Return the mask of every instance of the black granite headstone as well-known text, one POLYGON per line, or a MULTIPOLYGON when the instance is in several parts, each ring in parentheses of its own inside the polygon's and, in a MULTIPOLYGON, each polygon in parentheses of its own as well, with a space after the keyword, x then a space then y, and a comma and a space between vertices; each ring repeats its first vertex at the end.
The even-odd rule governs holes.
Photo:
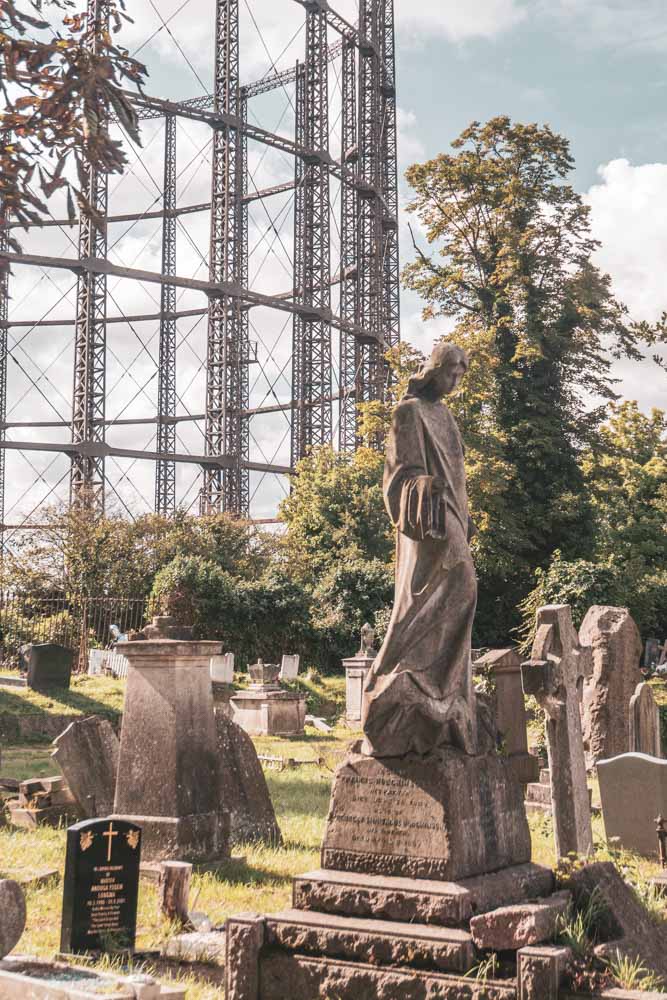
POLYGON ((129 822, 108 818, 81 822, 68 829, 60 949, 64 954, 88 951, 104 951, 133 950, 135 941, 141 843, 141 828, 129 822))
POLYGON ((30 644, 22 648, 23 656, 27 671, 27 681, 28 687, 40 691, 49 690, 53 688, 70 688, 71 674, 75 655, 73 649, 54 643, 30 644))

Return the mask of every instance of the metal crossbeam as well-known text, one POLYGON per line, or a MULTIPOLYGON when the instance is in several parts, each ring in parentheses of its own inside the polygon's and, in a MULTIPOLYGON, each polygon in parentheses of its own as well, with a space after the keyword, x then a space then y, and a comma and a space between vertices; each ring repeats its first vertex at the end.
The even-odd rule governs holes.
MULTIPOLYGON (((106 177, 89 169, 84 190, 103 225, 80 220, 78 255, 74 258, 9 252, 6 232, 0 234, 0 255, 11 264, 70 270, 77 278, 76 319, 52 319, 51 310, 35 321, 8 318, 6 272, 0 272, 0 543, 4 514, 5 454, 9 451, 61 452, 71 459, 71 500, 103 511, 106 459, 148 460, 155 463, 155 510, 168 516, 176 511, 176 468, 180 462, 201 466, 200 510, 250 516, 249 473, 288 475, 311 447, 332 442, 332 404, 339 403, 339 447, 350 451, 358 446, 357 404, 383 399, 389 375, 384 353, 400 340, 395 56, 393 0, 359 0, 359 23, 348 22, 325 0, 296 0, 305 11, 303 60, 242 87, 239 81, 239 0, 216 0, 214 92, 180 102, 128 91, 140 118, 165 120, 164 174, 160 197, 144 212, 109 213, 106 177), (75 358, 71 444, 6 441, 8 428, 63 427, 63 421, 7 421, 6 383, 9 330, 30 331, 75 326, 75 358), (159 322, 158 397, 155 416, 132 418, 126 408, 109 420, 105 411, 106 336, 109 325, 159 322), (278 295, 249 289, 249 208, 253 203, 294 191, 294 242, 292 288, 278 295), (176 131, 179 118, 205 124, 213 133, 211 200, 179 206, 176 199, 176 131), (204 413, 176 413, 177 327, 179 319, 208 317, 206 344, 206 399, 204 413), (107 226, 154 220, 162 221, 162 261, 159 273, 108 261, 107 226), (209 273, 204 279, 176 274, 176 228, 193 241, 180 219, 202 212, 211 213, 209 273), (289 466, 252 460, 251 419, 264 414, 288 414, 291 453, 289 466), (295 85, 295 135, 280 135, 248 120, 248 101, 254 96, 295 85), (256 345, 249 340, 250 310, 262 307, 292 316, 291 374, 278 343, 266 347, 266 360, 256 357, 256 345), (160 286, 159 312, 107 316, 107 281, 110 277, 160 286), (259 190, 249 182, 248 149, 250 141, 277 150, 294 159, 294 179, 259 190), (145 425, 155 425, 155 450, 113 448, 104 441, 107 427, 145 425), (330 150, 328 66, 341 58, 341 149, 330 150), (340 182, 340 269, 331 275, 330 179, 340 182), (204 433, 203 454, 189 455, 176 452, 176 427, 183 422, 198 422, 204 433), (250 365, 257 362, 268 389, 261 406, 250 406, 250 365), (332 330, 339 330, 340 392, 333 392, 332 330), (206 296, 208 308, 177 308, 181 291, 206 296), (289 387, 288 402, 271 402, 281 377, 289 387), (340 316, 331 311, 331 287, 340 283, 340 316)), ((88 0, 89 25, 107 18, 112 0, 88 0)), ((278 240, 287 258, 282 232, 280 223, 268 214, 267 257, 278 240)), ((72 220, 48 219, 44 227, 72 226, 72 220)))

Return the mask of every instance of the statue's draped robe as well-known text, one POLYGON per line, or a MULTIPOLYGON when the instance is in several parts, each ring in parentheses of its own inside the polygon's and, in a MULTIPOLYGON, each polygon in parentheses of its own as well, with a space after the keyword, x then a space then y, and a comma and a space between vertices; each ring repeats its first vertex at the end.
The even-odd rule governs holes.
POLYGON ((384 501, 397 531, 395 602, 386 639, 367 677, 363 700, 364 752, 376 756, 399 756, 412 751, 423 755, 438 747, 452 744, 474 754, 475 740, 471 668, 471 636, 477 596, 477 582, 468 542, 470 530, 462 441, 453 417, 445 405, 416 396, 406 396, 396 409, 388 442, 384 479, 384 501), (433 489, 436 477, 446 482, 443 490, 433 489))

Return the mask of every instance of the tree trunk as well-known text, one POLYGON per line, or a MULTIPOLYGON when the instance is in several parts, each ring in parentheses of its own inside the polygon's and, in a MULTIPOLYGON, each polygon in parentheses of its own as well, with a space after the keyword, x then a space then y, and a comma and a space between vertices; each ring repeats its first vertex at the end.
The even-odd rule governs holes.
POLYGON ((170 920, 175 920, 184 925, 189 925, 188 906, 192 868, 192 864, 176 861, 165 861, 160 864, 159 891, 159 912, 170 920))

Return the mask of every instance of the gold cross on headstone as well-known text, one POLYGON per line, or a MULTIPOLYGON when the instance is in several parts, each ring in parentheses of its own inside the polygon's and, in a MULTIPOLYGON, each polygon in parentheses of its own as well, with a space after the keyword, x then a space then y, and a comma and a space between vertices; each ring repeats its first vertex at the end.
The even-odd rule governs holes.
POLYGON ((114 823, 110 822, 109 829, 101 835, 108 838, 108 852, 107 861, 110 862, 111 860, 112 847, 113 843, 113 838, 118 836, 118 831, 113 831, 113 824, 114 823))

